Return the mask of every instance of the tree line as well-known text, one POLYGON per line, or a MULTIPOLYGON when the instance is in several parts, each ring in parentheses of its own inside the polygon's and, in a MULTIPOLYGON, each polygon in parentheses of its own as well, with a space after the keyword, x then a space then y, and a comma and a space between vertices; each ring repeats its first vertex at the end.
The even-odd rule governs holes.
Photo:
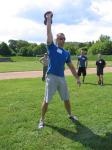
MULTIPOLYGON (((17 56, 15 55, 24 56, 38 56, 42 55, 47 51, 46 44, 44 43, 39 44, 35 43, 30 43, 26 41, 22 40, 14 40, 10 39, 7 44, 4 42, 0 43, 0 55, 5 56, 17 56)), ((101 35, 99 39, 95 42, 83 42, 85 43, 77 42, 66 42, 64 48, 70 51, 71 55, 76 55, 80 53, 80 49, 84 49, 87 53, 88 54, 92 54, 94 55, 100 53, 104 55, 112 55, 112 41, 109 36, 105 35, 101 35)))

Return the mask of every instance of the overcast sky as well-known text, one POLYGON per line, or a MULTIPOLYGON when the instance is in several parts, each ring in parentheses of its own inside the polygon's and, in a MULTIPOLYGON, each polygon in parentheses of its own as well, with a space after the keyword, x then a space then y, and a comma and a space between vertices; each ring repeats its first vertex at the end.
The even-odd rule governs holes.
POLYGON ((53 23, 52 30, 54 38, 58 32, 62 32, 65 33, 67 41, 74 41, 81 42, 94 41, 98 40, 101 34, 110 36, 112 39, 112 0, 55 0, 4 0, 0 0, 0 41, 2 41, 6 42, 10 39, 19 40, 25 40, 31 42, 41 43, 42 42, 46 42, 46 27, 43 23, 44 17, 43 17, 45 12, 49 10, 53 11, 53 23))

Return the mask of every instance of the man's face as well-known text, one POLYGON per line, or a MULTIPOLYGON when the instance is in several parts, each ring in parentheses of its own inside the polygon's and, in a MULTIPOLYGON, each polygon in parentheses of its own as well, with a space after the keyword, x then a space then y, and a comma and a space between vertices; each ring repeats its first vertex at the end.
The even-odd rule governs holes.
POLYGON ((64 34, 58 34, 57 37, 57 42, 59 46, 63 46, 65 42, 66 39, 65 38, 64 34))
POLYGON ((85 53, 82 49, 81 51, 81 55, 84 55, 85 53))
POLYGON ((98 54, 98 58, 101 59, 101 54, 98 54))
POLYGON ((46 53, 43 55, 46 57, 49 55, 46 53))

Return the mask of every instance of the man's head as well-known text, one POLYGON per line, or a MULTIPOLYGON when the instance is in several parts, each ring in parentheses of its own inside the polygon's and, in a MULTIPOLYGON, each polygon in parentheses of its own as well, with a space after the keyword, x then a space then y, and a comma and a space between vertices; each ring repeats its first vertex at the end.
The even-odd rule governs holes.
POLYGON ((66 39, 64 34, 62 33, 58 33, 56 38, 56 42, 59 47, 63 47, 66 39))
POLYGON ((44 53, 44 56, 47 57, 49 55, 46 53, 44 53))
POLYGON ((98 57, 100 60, 102 56, 99 52, 98 57))
POLYGON ((82 48, 80 52, 82 54, 80 55, 85 55, 85 52, 82 48))

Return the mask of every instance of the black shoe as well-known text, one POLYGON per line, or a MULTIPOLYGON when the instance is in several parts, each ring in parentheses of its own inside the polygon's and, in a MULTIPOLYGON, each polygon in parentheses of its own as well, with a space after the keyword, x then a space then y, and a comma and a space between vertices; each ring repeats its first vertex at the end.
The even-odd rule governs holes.
POLYGON ((46 78, 42 77, 42 81, 45 81, 45 79, 46 78))

